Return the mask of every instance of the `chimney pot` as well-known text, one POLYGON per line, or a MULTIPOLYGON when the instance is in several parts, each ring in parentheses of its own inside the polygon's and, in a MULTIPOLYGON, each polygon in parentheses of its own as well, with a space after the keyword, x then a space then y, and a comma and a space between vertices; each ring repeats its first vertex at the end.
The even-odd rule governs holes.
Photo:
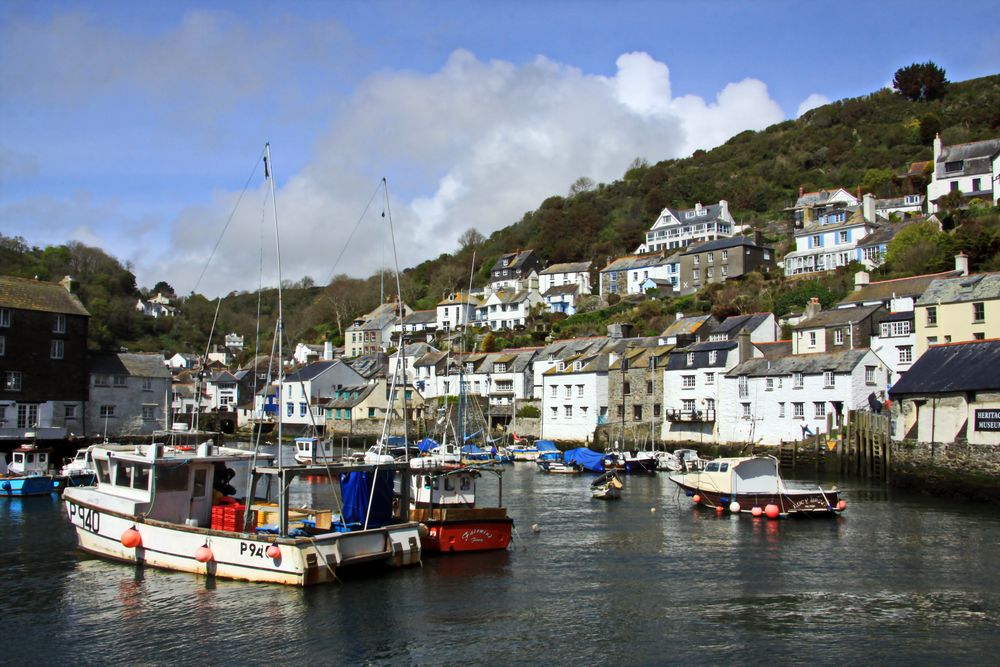
POLYGON ((961 252, 955 256, 955 270, 960 272, 961 276, 968 276, 969 272, 968 265, 968 256, 961 252))

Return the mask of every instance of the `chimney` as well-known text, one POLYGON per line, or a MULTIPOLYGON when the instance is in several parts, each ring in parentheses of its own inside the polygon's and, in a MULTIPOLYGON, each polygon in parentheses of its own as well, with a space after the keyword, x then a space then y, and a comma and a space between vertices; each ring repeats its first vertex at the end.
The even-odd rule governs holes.
POLYGON ((804 315, 805 315, 804 319, 807 320, 818 314, 823 309, 818 298, 819 297, 812 297, 806 306, 804 315))
POLYGON ((760 230, 755 229, 753 232, 753 242, 755 246, 762 247, 763 245, 763 236, 760 230))
POLYGON ((73 286, 74 282, 70 275, 66 275, 63 279, 59 281, 59 284, 65 288, 68 292, 73 293, 73 286))
POLYGON ((875 223, 875 196, 867 192, 862 199, 862 204, 863 216, 866 221, 870 223, 875 223))
POLYGON ((323 360, 330 361, 334 359, 333 350, 333 346, 331 341, 324 341, 324 347, 323 360))
POLYGON ((727 200, 719 200, 719 207, 720 210, 719 214, 719 218, 728 220, 730 217, 727 200))
POLYGON ((933 153, 934 167, 936 170, 936 164, 940 156, 942 149, 942 143, 939 132, 935 136, 933 143, 933 153))
POLYGON ((746 329, 742 329, 737 336, 738 344, 738 363, 742 363, 752 358, 752 346, 750 336, 750 332, 746 329))
POLYGON ((679 321, 679 320, 683 319, 684 315, 682 312, 677 312, 675 316, 675 321, 679 321))
POLYGON ((695 208, 696 214, 700 214, 703 208, 701 202, 699 201, 700 202, 696 202, 696 204, 695 208))
POLYGON ((955 270, 959 272, 963 277, 969 275, 968 264, 968 256, 961 252, 955 256, 955 270))
POLYGON ((855 285, 854 290, 859 291, 865 287, 870 284, 870 274, 865 271, 860 271, 855 274, 855 285))

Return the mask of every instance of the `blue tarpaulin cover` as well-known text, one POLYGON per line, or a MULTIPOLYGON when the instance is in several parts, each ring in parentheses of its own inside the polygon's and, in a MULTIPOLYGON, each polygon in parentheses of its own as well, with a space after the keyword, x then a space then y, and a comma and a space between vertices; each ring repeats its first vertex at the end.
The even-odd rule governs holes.
POLYGON ((430 438, 425 438, 418 443, 418 447, 420 452, 429 452, 440 444, 430 438))
POLYGON ((390 446, 397 446, 401 447, 406 445, 406 439, 400 436, 391 436, 386 439, 386 443, 390 446))
POLYGON ((603 461, 604 455, 584 447, 567 450, 564 454, 564 460, 568 463, 575 463, 583 465, 585 469, 595 472, 604 472, 604 466, 603 461))
POLYGON ((558 451, 558 450, 554 442, 550 440, 538 440, 534 443, 536 448, 539 452, 548 451, 558 451))
POLYGON ((342 515, 346 524, 357 523, 364 525, 368 508, 369 496, 372 500, 370 516, 368 515, 368 528, 380 527, 392 523, 393 473, 385 471, 372 472, 362 472, 342 473, 340 477, 341 491, 343 504, 342 515), (372 492, 374 479, 374 494, 372 492))
POLYGON ((467 454, 481 454, 486 453, 482 449, 475 445, 466 445, 461 448, 461 452, 467 454))

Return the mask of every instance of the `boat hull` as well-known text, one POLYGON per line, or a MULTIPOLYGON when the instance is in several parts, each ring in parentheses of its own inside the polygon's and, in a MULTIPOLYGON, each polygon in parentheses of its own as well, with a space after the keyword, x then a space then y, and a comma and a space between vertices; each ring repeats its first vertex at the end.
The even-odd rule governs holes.
POLYGON ((7 477, 0 479, 0 496, 17 497, 52 494, 63 488, 63 483, 49 475, 29 475, 16 477, 7 477))
POLYGON ((391 566, 415 565, 420 563, 419 524, 409 523, 362 531, 322 534, 304 538, 280 538, 266 534, 240 533, 148 520, 116 513, 86 502, 78 496, 87 490, 71 488, 63 495, 67 514, 76 531, 79 549, 89 553, 114 560, 165 569, 239 580, 302 586, 334 581, 338 568, 365 562, 382 561, 391 566), (142 544, 132 549, 122 544, 122 535, 131 528, 139 532, 142 544), (208 546, 212 559, 201 563, 196 557, 202 547, 208 546), (278 558, 270 558, 266 552, 273 543, 281 550, 278 558))
POLYGON ((699 496, 699 503, 708 507, 722 507, 728 510, 733 501, 739 503, 741 513, 752 513, 754 507, 763 508, 772 504, 778 507, 780 516, 789 516, 799 514, 839 514, 842 510, 838 508, 839 491, 786 490, 782 493, 738 493, 734 495, 697 487, 683 483, 673 477, 669 478, 682 489, 690 497, 699 496))

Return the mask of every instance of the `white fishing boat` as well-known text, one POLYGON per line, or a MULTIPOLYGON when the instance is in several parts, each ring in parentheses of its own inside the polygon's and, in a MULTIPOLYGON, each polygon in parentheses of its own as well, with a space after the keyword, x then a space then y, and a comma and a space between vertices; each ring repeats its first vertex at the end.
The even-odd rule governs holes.
POLYGON ((320 465, 338 463, 342 457, 335 451, 333 443, 329 440, 319 438, 314 436, 300 437, 295 439, 295 449, 294 458, 298 463, 306 465, 320 465))
POLYGON ((94 484, 96 481, 96 468, 90 456, 90 448, 86 447, 77 451, 74 457, 65 463, 60 470, 60 477, 64 479, 66 486, 85 486, 94 484))

